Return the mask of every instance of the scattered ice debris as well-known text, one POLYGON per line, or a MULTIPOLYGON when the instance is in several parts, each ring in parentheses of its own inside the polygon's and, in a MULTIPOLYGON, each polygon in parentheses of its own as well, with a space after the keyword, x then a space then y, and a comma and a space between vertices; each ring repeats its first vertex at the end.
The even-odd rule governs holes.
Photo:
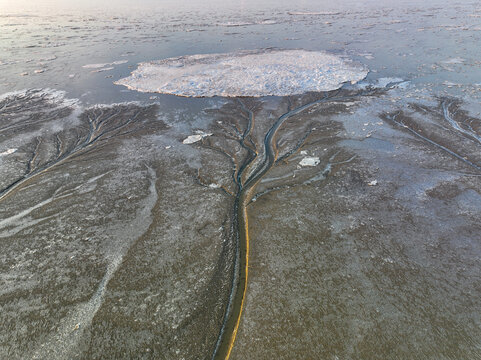
POLYGON ((75 77, 77 75, 75 74, 70 74, 69 77, 71 79, 75 77))
POLYGON ((320 162, 320 161, 319 157, 313 157, 307 156, 303 158, 299 163, 300 166, 308 166, 312 167, 317 166, 320 162))
POLYGON ((65 91, 55 90, 48 88, 44 88, 42 89, 28 89, 16 91, 5 93, 0 95, 0 101, 6 99, 18 96, 36 98, 40 98, 47 103, 52 105, 56 107, 72 107, 78 105, 79 99, 65 99, 65 91))
POLYGON ((448 87, 459 86, 461 85, 450 81, 444 81, 442 84, 448 87))
POLYGON ((381 259, 386 263, 388 263, 393 264, 394 262, 394 260, 392 258, 388 257, 381 259))
POLYGON ((307 151, 303 151, 305 150, 299 152, 301 153, 299 154, 303 155, 307 155, 307 151))
POLYGON ((39 74, 44 72, 46 70, 44 69, 38 69, 33 71, 35 72, 33 73, 39 74))
POLYGON ((387 86, 391 84, 400 83, 404 82, 404 79, 395 77, 382 77, 384 78, 379 78, 376 85, 381 88, 387 87, 387 86))
POLYGON ((4 156, 9 155, 16 152, 18 150, 14 148, 11 149, 7 149, 6 151, 0 153, 0 156, 4 156))
POLYGON ((377 180, 373 180, 369 182, 368 185, 369 186, 375 186, 379 183, 378 182, 377 180))
POLYGON ((270 25, 277 24, 277 21, 269 19, 264 19, 264 20, 249 22, 241 22, 243 21, 235 22, 231 22, 219 23, 218 26, 231 27, 251 26, 252 25, 270 25))
POLYGON ((44 58, 38 59, 39 62, 52 61, 57 59, 57 56, 55 55, 50 55, 52 56, 48 56, 44 58))
POLYGON ((211 133, 206 133, 201 131, 197 133, 198 134, 188 136, 187 138, 183 140, 183 144, 191 144, 197 142, 201 140, 205 137, 210 136, 213 134, 211 133))
POLYGON ((119 60, 109 63, 88 64, 82 66, 83 68, 92 69, 104 68, 110 66, 115 65, 119 65, 124 64, 128 62, 128 60, 119 60))
POLYGON ((331 15, 338 15, 341 13, 339 12, 335 12, 323 11, 317 12, 299 11, 289 11, 288 14, 291 15, 326 15, 324 16, 331 15))
POLYGON ((278 23, 277 21, 268 19, 264 19, 266 20, 263 20, 257 23, 257 24, 264 25, 273 25, 278 23))
POLYGON ((256 23, 250 22, 227 22, 225 23, 219 23, 219 26, 232 27, 237 27, 244 26, 253 25, 256 23))
POLYGON ((166 146, 165 149, 169 149, 173 146, 168 145, 170 146, 166 146))
POLYGON ((369 60, 373 60, 374 58, 373 54, 371 53, 359 53, 358 55, 363 57, 369 60))
POLYGON ((368 71, 365 66, 333 54, 302 50, 261 49, 219 54, 206 54, 185 56, 160 60, 141 64, 129 77, 118 80, 114 84, 126 86, 131 89, 143 92, 154 92, 172 94, 181 96, 200 97, 223 96, 229 97, 244 96, 284 96, 304 93, 310 91, 328 91, 337 89, 347 82, 355 83, 365 78, 368 71))
POLYGON ((447 64, 463 64, 465 61, 465 59, 458 57, 454 58, 453 58, 442 61, 442 63, 447 64))
POLYGON ((222 186, 216 183, 211 183, 210 185, 209 183, 209 188, 216 189, 220 188, 222 186))
POLYGON ((114 69, 114 67, 105 67, 103 68, 97 69, 92 71, 93 73, 97 73, 102 72, 109 71, 114 69))
POLYGON ((403 89, 407 87, 410 82, 405 80, 401 78, 393 77, 384 77, 373 81, 362 81, 355 85, 355 87, 362 89, 371 88, 380 88, 380 89, 388 87, 388 86, 395 87, 403 89))

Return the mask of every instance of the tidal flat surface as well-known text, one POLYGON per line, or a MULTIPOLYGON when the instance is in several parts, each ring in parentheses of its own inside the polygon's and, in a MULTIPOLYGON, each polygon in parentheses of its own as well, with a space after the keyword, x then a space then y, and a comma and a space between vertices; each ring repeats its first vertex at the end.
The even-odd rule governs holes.
MULTIPOLYGON (((481 118, 481 6, 475 1, 387 1, 299 2, 210 1, 194 5, 186 1, 120 1, 114 9, 108 2, 26 1, 0 1, 0 358, 21 359, 398 359, 481 359, 481 118), (154 92, 140 92, 113 84, 134 74, 138 64, 185 56, 253 51, 275 52, 284 49, 325 52, 370 69, 365 79, 325 91, 286 96, 218 97, 213 83, 206 98, 187 98, 154 92)), ((183 85, 192 86, 192 76, 183 85)))

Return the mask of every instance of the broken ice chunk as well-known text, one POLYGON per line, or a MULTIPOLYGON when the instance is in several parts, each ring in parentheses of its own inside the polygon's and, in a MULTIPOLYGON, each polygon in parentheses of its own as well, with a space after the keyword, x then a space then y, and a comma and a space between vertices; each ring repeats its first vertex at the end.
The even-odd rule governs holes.
POLYGON ((197 142, 201 140, 205 137, 210 136, 213 134, 211 133, 198 132, 197 134, 188 136, 187 138, 183 140, 183 144, 191 144, 197 142))
POLYGON ((308 166, 312 167, 317 166, 320 162, 320 161, 319 157, 313 157, 307 156, 303 158, 299 163, 300 166, 308 166))
POLYGON ((3 156, 11 154, 17 151, 17 149, 13 149, 15 148, 11 149, 7 149, 6 151, 0 153, 0 156, 3 156))

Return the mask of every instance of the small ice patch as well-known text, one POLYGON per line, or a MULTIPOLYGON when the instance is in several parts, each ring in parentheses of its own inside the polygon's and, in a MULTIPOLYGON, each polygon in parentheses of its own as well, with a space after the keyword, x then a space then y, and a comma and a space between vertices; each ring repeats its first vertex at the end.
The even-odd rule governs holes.
POLYGON ((321 11, 317 12, 299 11, 289 11, 288 14, 291 15, 317 15, 322 16, 335 15, 339 15, 340 13, 341 12, 337 12, 321 11))
POLYGON ((183 140, 183 144, 191 144, 197 142, 201 140, 205 137, 213 135, 210 133, 199 132, 198 134, 188 136, 187 138, 183 140))
POLYGON ((404 79, 395 77, 384 77, 373 81, 362 81, 355 85, 356 88, 362 89, 373 88, 377 88, 382 89, 388 87, 388 86, 400 88, 405 88, 409 83, 409 81, 405 81, 404 79))
POLYGON ((338 89, 346 82, 355 83, 365 78, 368 71, 366 67, 333 54, 322 52, 299 50, 260 49, 262 50, 241 51, 232 53, 191 55, 139 64, 138 68, 129 77, 118 80, 114 84, 126 86, 127 88, 143 92, 154 92, 193 97, 202 97, 223 96, 227 97, 246 96, 260 97, 265 96, 285 96, 304 93, 311 91, 320 92, 338 89))
POLYGON ((250 22, 227 22, 225 23, 219 23, 219 26, 231 27, 235 27, 246 26, 253 25, 256 23, 250 22))
POLYGON ((100 68, 92 71, 92 72, 97 73, 102 72, 109 71, 114 69, 114 67, 106 67, 104 68, 100 68))
POLYGON ((379 78, 377 81, 377 87, 381 88, 385 88, 386 87, 390 84, 400 83, 404 82, 404 79, 400 78, 392 77, 382 77, 384 78, 379 78))
POLYGON ((320 161, 319 157, 312 157, 306 156, 308 157, 304 157, 299 163, 300 166, 308 166, 312 167, 317 166, 320 162, 320 161))
POLYGON ((447 64, 463 64, 465 61, 465 59, 458 57, 454 58, 453 58, 442 61, 442 63, 447 64))
POLYGON ((82 66, 83 68, 92 69, 104 68, 109 66, 116 65, 120 65, 128 62, 128 60, 119 60, 109 63, 88 64, 82 66))
POLYGON ((11 149, 7 149, 6 151, 0 153, 0 156, 4 156, 9 155, 16 152, 18 150, 14 148, 11 149))

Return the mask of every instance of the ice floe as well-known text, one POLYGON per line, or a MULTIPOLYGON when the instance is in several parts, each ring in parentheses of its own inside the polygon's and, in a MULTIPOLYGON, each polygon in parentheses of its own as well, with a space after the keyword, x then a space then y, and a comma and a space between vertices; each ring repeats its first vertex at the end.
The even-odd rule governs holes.
POLYGON ((338 15, 341 13, 339 12, 320 11, 318 12, 300 11, 289 11, 288 14, 291 15, 316 15, 323 16, 334 15, 338 15))
POLYGON ((91 71, 96 73, 100 72, 109 71, 114 69, 114 67, 104 67, 106 68, 101 68, 91 71))
POLYGON ((103 68, 114 65, 119 65, 124 64, 128 62, 128 60, 119 60, 109 63, 88 64, 82 66, 83 68, 92 69, 96 69, 103 68))
POLYGON ((14 148, 11 149, 7 149, 6 151, 0 152, 0 157, 3 156, 9 155, 16 152, 18 150, 14 148))
POLYGON ((253 25, 272 25, 277 24, 277 21, 269 19, 264 19, 264 20, 249 22, 241 22, 243 21, 237 22, 223 22, 218 24, 219 26, 230 27, 250 26, 253 25))
POLYGON ((447 64, 463 64, 466 60, 462 58, 458 57, 454 57, 456 58, 452 58, 442 61, 442 63, 447 64))
POLYGON ((187 138, 183 140, 183 144, 191 144, 197 142, 201 140, 205 137, 210 136, 213 134, 211 133, 207 133, 199 131, 197 134, 191 135, 187 137, 187 138))
POLYGON ((373 88, 378 88, 380 89, 385 88, 389 86, 391 87, 404 88, 408 86, 409 82, 401 78, 393 77, 383 77, 373 81, 362 81, 355 85, 355 87, 360 89, 373 88))
POLYGON ((191 55, 143 63, 128 77, 118 80, 114 84, 126 86, 131 89, 143 92, 154 92, 193 97, 202 97, 223 96, 227 97, 246 96, 258 97, 263 96, 284 96, 304 93, 311 91, 328 91, 337 89, 347 82, 355 83, 365 78, 368 71, 365 66, 335 55, 324 52, 300 50, 259 49, 231 53, 191 55))
POLYGON ((300 166, 308 166, 312 167, 317 166, 320 162, 320 161, 319 157, 315 157, 307 156, 303 158, 299 163, 300 166))

